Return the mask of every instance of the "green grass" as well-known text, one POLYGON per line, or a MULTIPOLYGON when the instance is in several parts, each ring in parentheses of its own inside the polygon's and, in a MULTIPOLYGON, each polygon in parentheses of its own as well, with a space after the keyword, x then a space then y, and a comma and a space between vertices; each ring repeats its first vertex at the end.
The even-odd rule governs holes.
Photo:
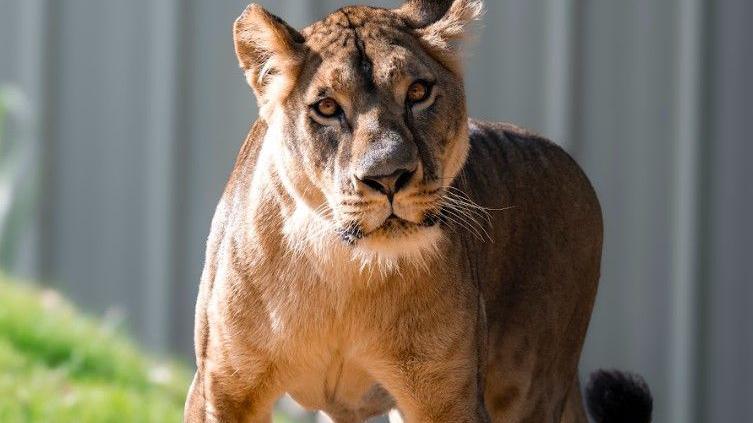
MULTIPOLYGON (((164 423, 181 421, 184 401, 191 377, 189 370, 178 363, 156 360, 140 351, 136 345, 110 325, 82 314, 55 291, 36 288, 29 284, 8 280, 0 271, 0 423, 106 423, 111 422, 164 423)), ((292 423, 293 419, 279 413, 274 416, 274 423, 292 423)))
POLYGON ((189 371, 173 363, 159 362, 141 353, 136 346, 116 331, 91 318, 83 316, 53 291, 40 290, 10 282, 0 275, 0 422, 181 422, 183 402, 190 379, 189 371))

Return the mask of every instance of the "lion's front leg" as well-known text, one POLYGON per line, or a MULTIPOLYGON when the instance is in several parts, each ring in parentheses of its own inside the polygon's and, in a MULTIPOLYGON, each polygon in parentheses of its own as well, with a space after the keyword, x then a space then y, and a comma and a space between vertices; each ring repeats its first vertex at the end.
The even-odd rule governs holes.
POLYGON ((394 397, 405 423, 448 423, 453 422, 480 423, 489 421, 480 390, 474 358, 458 358, 445 361, 438 356, 431 359, 421 359, 403 363, 388 377, 392 380, 383 383, 394 397))
POLYGON ((204 325, 197 331, 196 343, 197 371, 189 391, 185 408, 184 421, 188 423, 207 423, 212 422, 235 423, 270 423, 274 403, 281 394, 271 362, 265 352, 249 341, 253 336, 238 336, 246 332, 248 325, 233 325, 239 322, 247 322, 242 319, 227 319, 223 313, 210 314, 204 313, 207 318, 204 325))
POLYGON ((254 369, 232 370, 223 366, 208 366, 202 371, 197 371, 188 394, 185 410, 184 421, 188 423, 232 423, 236 422, 249 423, 267 423, 271 422, 272 409, 278 394, 266 380, 263 367, 259 366, 254 369))
POLYGON ((462 422, 473 423, 490 422, 483 400, 483 379, 480 372, 484 364, 479 358, 485 339, 476 322, 476 316, 464 315, 454 318, 452 323, 447 322, 406 335, 403 343, 398 336, 396 342, 388 343, 390 350, 378 361, 386 365, 371 369, 372 373, 394 398, 398 409, 407 423, 451 423, 462 422))

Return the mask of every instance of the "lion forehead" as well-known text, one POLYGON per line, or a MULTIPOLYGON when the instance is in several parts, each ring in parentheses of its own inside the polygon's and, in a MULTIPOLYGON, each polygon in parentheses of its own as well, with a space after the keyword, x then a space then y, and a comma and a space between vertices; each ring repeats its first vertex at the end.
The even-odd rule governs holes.
POLYGON ((404 19, 389 10, 366 6, 348 6, 335 11, 323 19, 312 24, 301 31, 301 34, 308 40, 315 40, 319 41, 336 39, 344 30, 353 29, 366 30, 365 35, 368 36, 373 31, 377 31, 377 35, 381 31, 390 30, 395 31, 406 31, 408 27, 404 19))
POLYGON ((309 74, 310 78, 301 78, 300 82, 311 97, 322 97, 324 87, 346 95, 359 95, 365 87, 369 92, 371 87, 377 87, 390 92, 394 89, 405 89, 406 80, 423 78, 430 79, 433 73, 431 64, 427 62, 427 57, 420 44, 399 19, 393 16, 389 19, 378 18, 383 14, 389 16, 392 12, 375 9, 364 8, 365 11, 375 11, 377 18, 368 20, 348 20, 343 13, 336 12, 329 17, 308 28, 306 34, 306 41, 310 54, 304 74, 309 74))
POLYGON ((404 20, 389 10, 360 6, 350 6, 334 12, 322 20, 315 23, 304 29, 302 33, 309 51, 322 60, 336 59, 342 59, 344 55, 350 56, 362 53, 365 48, 373 49, 377 48, 383 51, 389 51, 393 48, 403 47, 412 44, 413 35, 404 20))

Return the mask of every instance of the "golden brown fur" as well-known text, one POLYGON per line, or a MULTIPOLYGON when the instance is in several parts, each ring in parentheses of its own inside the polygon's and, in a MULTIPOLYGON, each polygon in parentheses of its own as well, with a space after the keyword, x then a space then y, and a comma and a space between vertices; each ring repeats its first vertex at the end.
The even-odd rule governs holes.
POLYGON ((481 12, 477 1, 457 0, 433 2, 413 1, 396 10, 356 7, 341 9, 299 33, 258 6, 251 5, 235 24, 235 40, 239 61, 260 104, 260 115, 244 144, 213 220, 196 311, 197 370, 186 404, 185 421, 268 422, 274 402, 286 392, 308 408, 323 410, 337 422, 358 422, 397 407, 408 422, 586 422, 577 381, 577 365, 599 277, 602 229, 600 209, 592 188, 576 164, 556 145, 511 125, 468 121, 457 44, 465 24, 481 12), (405 92, 417 81, 426 81, 432 95, 419 103, 407 102, 405 92), (341 109, 336 118, 316 112, 321 97, 334 99, 341 109))

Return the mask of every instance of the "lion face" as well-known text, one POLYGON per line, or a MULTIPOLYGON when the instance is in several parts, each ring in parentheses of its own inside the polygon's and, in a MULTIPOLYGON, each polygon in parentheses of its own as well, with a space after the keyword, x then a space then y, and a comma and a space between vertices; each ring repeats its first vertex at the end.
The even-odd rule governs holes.
POLYGON ((387 255, 402 255, 432 248, 442 235, 438 225, 444 193, 464 163, 468 148, 466 108, 462 80, 450 39, 459 24, 478 15, 478 4, 467 1, 455 1, 436 21, 426 24, 417 20, 415 1, 397 10, 356 7, 342 8, 299 33, 257 6, 250 6, 236 23, 236 51, 259 101, 261 117, 270 125, 264 143, 275 143, 277 154, 276 165, 287 189, 346 244, 355 248, 387 255))

